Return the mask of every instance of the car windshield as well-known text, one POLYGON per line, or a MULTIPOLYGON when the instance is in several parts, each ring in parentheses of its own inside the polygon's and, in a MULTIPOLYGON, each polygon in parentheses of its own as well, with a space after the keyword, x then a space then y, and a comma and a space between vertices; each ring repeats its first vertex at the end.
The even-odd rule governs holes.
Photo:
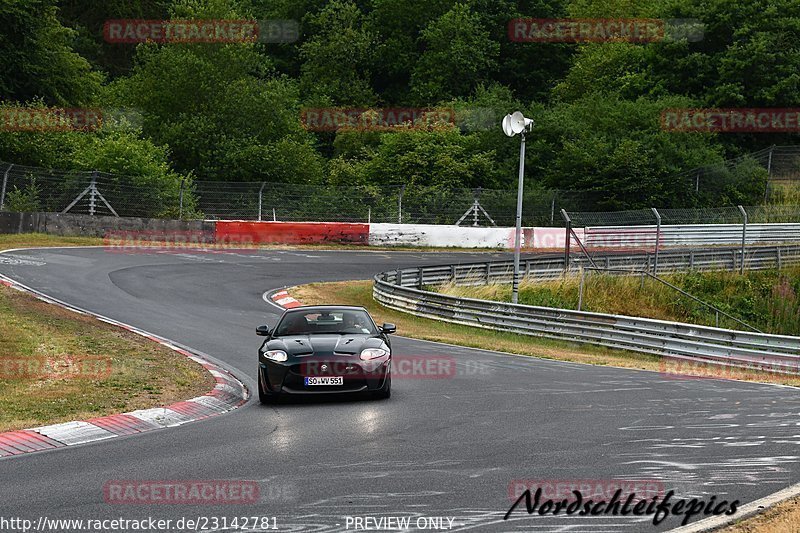
POLYGON ((318 334, 377 334, 376 326, 365 310, 309 310, 290 312, 286 314, 276 328, 274 337, 284 336, 318 334))

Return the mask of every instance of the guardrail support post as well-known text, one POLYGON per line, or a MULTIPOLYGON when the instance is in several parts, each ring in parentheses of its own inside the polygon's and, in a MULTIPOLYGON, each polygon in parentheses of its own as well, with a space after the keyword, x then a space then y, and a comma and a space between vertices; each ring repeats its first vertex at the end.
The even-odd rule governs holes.
POLYGON ((654 254, 654 260, 653 271, 654 275, 658 275, 658 268, 659 248, 660 244, 661 224, 661 217, 656 208, 651 208, 654 215, 656 219, 657 226, 656 231, 656 238, 654 254))
POLYGON ((423 283, 423 267, 419 267, 418 270, 417 288, 421 290, 422 290, 424 284, 423 283))
POLYGON ((402 269, 398 267, 396 270, 396 277, 395 281, 396 285, 401 286, 402 286, 402 269))
POLYGON ((738 208, 743 217, 742 233, 741 256, 740 274, 744 275, 745 263, 746 238, 747 236, 748 215, 743 206, 739 205, 738 208))
POLYGON ((777 269, 780 270, 782 267, 782 260, 781 251, 780 247, 777 247, 776 250, 777 265, 777 269))
POLYGON ((3 178, 2 187, 0 190, 0 211, 2 211, 4 206, 4 202, 6 193, 8 177, 11 170, 14 165, 10 163, 4 174, 3 178))
POLYGON ((565 209, 561 208, 561 214, 566 224, 565 244, 564 267, 564 272, 565 276, 569 271, 570 263, 570 253, 571 231, 571 220, 565 209))
POLYGON ((457 279, 456 278, 457 274, 456 269, 456 265, 454 264, 452 265, 451 266, 451 275, 450 273, 451 281, 452 283, 456 283, 457 279))
POLYGON ((487 262, 486 265, 485 279, 485 283, 487 286, 490 282, 490 278, 491 264, 487 262))

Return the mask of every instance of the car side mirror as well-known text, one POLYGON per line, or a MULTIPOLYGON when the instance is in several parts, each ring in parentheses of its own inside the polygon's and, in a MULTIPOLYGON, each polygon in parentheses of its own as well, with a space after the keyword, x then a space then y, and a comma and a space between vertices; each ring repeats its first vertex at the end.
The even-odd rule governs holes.
POLYGON ((395 333, 397 328, 395 324, 388 323, 384 323, 381 328, 381 331, 386 334, 391 334, 395 333))
POLYGON ((269 336, 271 332, 269 327, 266 325, 261 325, 256 328, 256 334, 259 336, 269 336))

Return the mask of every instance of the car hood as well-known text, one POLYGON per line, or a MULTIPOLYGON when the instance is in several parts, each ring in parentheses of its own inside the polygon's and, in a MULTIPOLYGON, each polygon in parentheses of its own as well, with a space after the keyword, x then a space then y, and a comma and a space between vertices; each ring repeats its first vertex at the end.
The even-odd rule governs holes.
POLYGON ((384 343, 382 338, 371 335, 349 334, 316 334, 314 335, 299 335, 282 337, 268 341, 265 349, 272 350, 283 350, 291 357, 312 356, 358 355, 364 348, 379 347, 384 343))

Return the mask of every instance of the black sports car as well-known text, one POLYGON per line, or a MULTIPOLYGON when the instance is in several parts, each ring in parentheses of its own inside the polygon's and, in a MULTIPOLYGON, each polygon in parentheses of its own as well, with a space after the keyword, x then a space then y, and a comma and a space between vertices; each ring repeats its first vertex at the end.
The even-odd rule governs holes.
POLYGON ((259 350, 259 373, 258 378, 259 398, 262 403, 269 403, 285 395, 297 395, 366 392, 377 398, 389 398, 391 393, 391 343, 388 335, 397 331, 392 323, 378 327, 363 307, 333 306, 307 306, 286 310, 273 331, 267 326, 259 326, 256 330, 258 335, 267 337, 259 350))

